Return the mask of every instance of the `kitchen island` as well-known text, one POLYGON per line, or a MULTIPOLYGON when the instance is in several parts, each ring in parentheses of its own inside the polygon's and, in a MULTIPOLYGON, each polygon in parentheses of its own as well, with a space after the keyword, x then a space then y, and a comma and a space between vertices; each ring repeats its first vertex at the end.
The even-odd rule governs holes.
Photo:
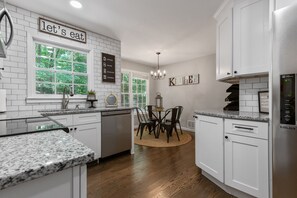
POLYGON ((56 197, 71 198, 73 197, 86 198, 86 182, 87 176, 86 163, 94 160, 94 151, 85 146, 70 135, 61 130, 45 132, 21 135, 0 138, 0 197, 11 198, 45 198, 56 197))

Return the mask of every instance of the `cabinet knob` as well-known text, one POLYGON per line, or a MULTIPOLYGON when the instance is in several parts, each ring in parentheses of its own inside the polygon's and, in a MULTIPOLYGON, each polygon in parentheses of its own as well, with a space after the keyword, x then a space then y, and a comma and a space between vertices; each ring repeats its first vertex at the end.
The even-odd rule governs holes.
POLYGON ((227 72, 227 75, 230 75, 230 72, 227 72))
POLYGON ((77 128, 74 128, 74 130, 77 130, 77 128))
POLYGON ((70 128, 70 131, 73 131, 73 128, 70 128))
POLYGON ((225 139, 228 139, 228 136, 225 136, 225 139))
POLYGON ((234 71, 234 74, 237 74, 237 71, 234 71))

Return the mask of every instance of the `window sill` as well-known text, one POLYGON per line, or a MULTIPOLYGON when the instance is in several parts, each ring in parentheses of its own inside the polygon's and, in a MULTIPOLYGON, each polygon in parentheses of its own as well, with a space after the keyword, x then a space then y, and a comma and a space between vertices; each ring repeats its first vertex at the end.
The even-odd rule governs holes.
MULTIPOLYGON (((38 97, 27 97, 26 99, 26 103, 28 104, 45 103, 61 103, 62 101, 62 97, 57 98, 53 98, 47 97, 48 98, 38 97)), ((82 102, 86 102, 86 96, 84 97, 69 97, 69 103, 75 103, 82 102)))

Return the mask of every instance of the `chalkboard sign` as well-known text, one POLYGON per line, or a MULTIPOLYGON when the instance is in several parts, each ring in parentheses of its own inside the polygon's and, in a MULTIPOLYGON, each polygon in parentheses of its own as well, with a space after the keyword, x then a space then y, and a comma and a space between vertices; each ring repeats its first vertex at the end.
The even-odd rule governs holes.
POLYGON ((115 83, 115 56, 110 54, 102 53, 102 81, 104 82, 108 82, 115 83))

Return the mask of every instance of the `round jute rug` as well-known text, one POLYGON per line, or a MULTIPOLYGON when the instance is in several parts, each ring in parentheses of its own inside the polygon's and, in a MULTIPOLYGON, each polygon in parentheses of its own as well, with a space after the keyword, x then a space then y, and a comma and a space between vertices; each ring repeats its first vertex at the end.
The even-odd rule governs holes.
POLYGON ((138 145, 140 145, 152 147, 174 147, 183 145, 188 143, 192 140, 192 136, 188 133, 190 132, 183 131, 183 133, 182 135, 178 129, 178 132, 180 140, 179 142, 178 140, 175 131, 173 133, 171 137, 170 135, 169 142, 168 144, 167 142, 166 132, 164 133, 161 132, 159 137, 157 140, 155 137, 152 131, 151 135, 149 135, 149 133, 146 129, 143 133, 142 139, 140 141, 140 131, 137 137, 136 134, 137 134, 137 130, 135 130, 134 133, 134 143, 138 145))

